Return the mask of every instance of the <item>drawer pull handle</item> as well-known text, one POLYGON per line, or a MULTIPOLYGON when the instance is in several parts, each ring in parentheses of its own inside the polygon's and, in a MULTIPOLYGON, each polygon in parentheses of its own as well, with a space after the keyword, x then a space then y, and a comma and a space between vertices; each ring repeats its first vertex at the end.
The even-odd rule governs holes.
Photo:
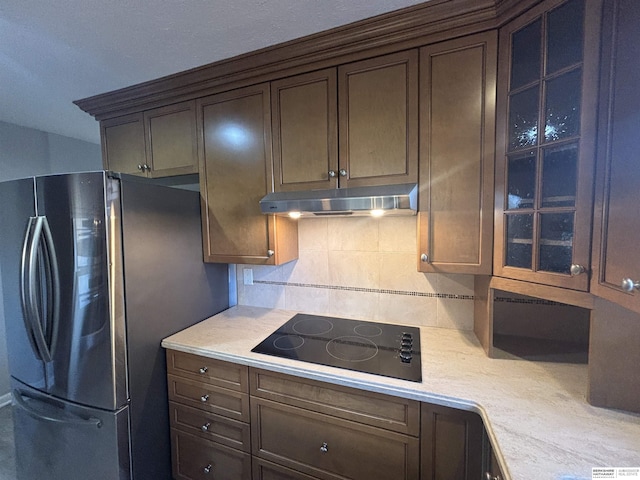
POLYGON ((201 430, 204 432, 206 432, 210 429, 208 428, 212 425, 210 423, 206 423, 201 426, 201 430))
POLYGON ((209 474, 211 471, 213 467, 213 465, 212 464, 208 464, 205 468, 204 466, 203 472, 206 474, 209 474))
POLYGON ((328 452, 328 444, 325 442, 324 441, 321 447, 320 446, 320 451, 324 453, 328 452))
POLYGON ((207 402, 209 398, 209 395, 207 394, 203 395, 202 395, 200 399, 203 403, 207 402))
POLYGON ((200 374, 205 374, 208 370, 209 369, 205 366, 204 366, 200 368, 199 371, 200 374))

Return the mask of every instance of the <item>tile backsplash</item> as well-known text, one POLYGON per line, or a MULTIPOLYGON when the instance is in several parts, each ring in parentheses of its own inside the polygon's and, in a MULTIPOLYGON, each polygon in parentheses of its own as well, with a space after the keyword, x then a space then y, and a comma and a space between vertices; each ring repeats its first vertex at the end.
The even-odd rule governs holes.
POLYGON ((309 313, 377 321, 387 321, 419 326, 433 326, 463 330, 473 330, 473 305, 474 283, 472 275, 426 274, 417 272, 416 217, 390 217, 377 219, 365 217, 345 218, 299 219, 299 259, 278 267, 247 265, 237 265, 237 284, 238 304, 244 305, 286 309, 309 313), (253 269, 254 285, 244 285, 243 269, 253 269))

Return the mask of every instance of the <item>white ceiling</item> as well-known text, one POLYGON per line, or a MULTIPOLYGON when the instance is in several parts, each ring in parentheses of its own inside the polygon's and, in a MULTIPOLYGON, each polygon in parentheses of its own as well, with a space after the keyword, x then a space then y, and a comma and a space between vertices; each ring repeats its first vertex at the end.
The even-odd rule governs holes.
POLYGON ((0 120, 92 142, 99 143, 98 122, 74 105, 72 101, 139 83, 296 38, 418 3, 425 0, 70 0, 0 0, 0 120))

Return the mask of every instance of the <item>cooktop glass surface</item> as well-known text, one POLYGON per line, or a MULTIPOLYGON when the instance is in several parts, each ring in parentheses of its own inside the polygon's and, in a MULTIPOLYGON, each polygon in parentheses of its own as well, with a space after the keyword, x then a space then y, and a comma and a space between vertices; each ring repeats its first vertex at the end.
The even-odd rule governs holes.
POLYGON ((303 314, 297 314, 253 349, 254 352, 319 364, 418 382, 421 382, 420 332, 418 327, 414 327, 303 314))

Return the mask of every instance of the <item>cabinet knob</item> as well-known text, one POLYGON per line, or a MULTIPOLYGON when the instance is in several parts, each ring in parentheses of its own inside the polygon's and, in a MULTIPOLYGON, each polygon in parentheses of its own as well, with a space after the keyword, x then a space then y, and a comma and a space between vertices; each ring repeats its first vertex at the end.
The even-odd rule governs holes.
POLYGON ((485 480, 502 480, 502 477, 499 475, 494 475, 490 472, 486 472, 485 475, 485 480))
POLYGON ((149 171, 152 169, 146 164, 144 164, 143 167, 143 171, 149 171))
POLYGON ((421 262, 428 263, 429 261, 429 256, 427 254, 423 253, 420 257, 421 262))
POLYGON ((586 272, 586 270, 584 266, 577 264, 572 264, 570 268, 570 272, 571 276, 577 276, 586 272))
POLYGON ((212 464, 208 464, 205 468, 204 466, 203 472, 206 474, 209 474, 211 471, 213 467, 213 465, 212 464))
POLYGON ((142 164, 138 164, 137 167, 138 170, 143 172, 144 170, 144 166, 142 164))
POLYGON ((640 290, 640 282, 635 281, 630 278, 624 278, 621 283, 621 286, 624 291, 628 292, 632 292, 635 290, 640 290))
POLYGON ((272 257, 273 256, 275 252, 272 250, 267 250, 267 255, 268 257, 272 257))
POLYGON ((337 174, 336 173, 334 170, 329 170, 328 173, 329 177, 332 178, 336 177, 337 174))
POLYGON ((328 452, 328 444, 325 442, 323 442, 321 448, 320 446, 320 451, 324 453, 328 452))
POLYGON ((204 366, 200 368, 199 371, 200 374, 204 374, 208 371, 208 367, 204 366))
POLYGON ((207 402, 209 398, 209 395, 207 394, 203 395, 202 395, 200 399, 203 403, 207 402))
POLYGON ((347 175, 347 171, 344 169, 340 169, 339 171, 339 175, 342 177, 346 177, 347 175))
POLYGON ((206 423, 201 426, 201 430, 204 432, 208 432, 209 428, 211 424, 210 423, 206 423))

